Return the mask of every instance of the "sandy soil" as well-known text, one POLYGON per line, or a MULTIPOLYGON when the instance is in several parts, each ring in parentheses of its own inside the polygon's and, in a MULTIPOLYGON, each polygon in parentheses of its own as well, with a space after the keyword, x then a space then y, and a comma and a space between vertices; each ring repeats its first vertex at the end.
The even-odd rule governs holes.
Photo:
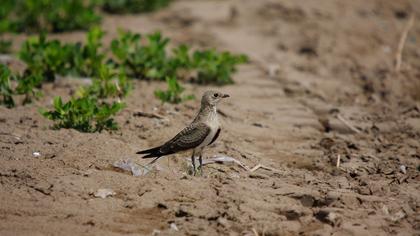
MULTIPOLYGON (((216 154, 228 155, 251 167, 260 164, 274 169, 260 169, 251 173, 234 164, 207 164, 203 178, 186 175, 187 154, 176 155, 158 162, 159 169, 139 178, 112 168, 114 161, 131 159, 140 164, 146 162, 135 155, 136 151, 156 145, 171 137, 193 118, 199 105, 198 100, 179 105, 162 105, 153 95, 153 89, 166 87, 164 83, 135 81, 135 89, 127 99, 128 106, 117 118, 121 126, 120 132, 87 134, 71 130, 50 130, 51 123, 38 114, 38 107, 50 106, 54 95, 68 97, 78 87, 78 81, 65 79, 45 86, 45 96, 34 104, 10 109, 0 107, 0 235, 322 235, 420 235, 420 1, 373 0, 333 1, 327 0, 267 1, 177 1, 167 9, 149 15, 135 16, 108 16, 103 23, 109 42, 119 27, 139 32, 160 30, 175 43, 189 43, 197 47, 213 47, 248 54, 253 62, 242 67, 234 77, 236 85, 215 88, 231 95, 230 99, 220 105, 224 127, 220 139, 206 152, 207 158, 216 154), (401 33, 410 16, 410 12, 415 12, 416 18, 405 45, 402 68, 399 74, 393 70, 395 53, 401 33), (95 198, 93 193, 102 188, 112 189, 116 194, 105 199, 95 198), (167 119, 140 117, 135 115, 138 111, 159 113, 167 119), (338 155, 342 158, 340 168, 335 168, 338 155), (40 157, 32 157, 35 151, 42 153, 40 157)), ((187 92, 198 96, 209 87, 187 84, 187 92)), ((69 41, 83 39, 83 32, 55 36, 69 41)))

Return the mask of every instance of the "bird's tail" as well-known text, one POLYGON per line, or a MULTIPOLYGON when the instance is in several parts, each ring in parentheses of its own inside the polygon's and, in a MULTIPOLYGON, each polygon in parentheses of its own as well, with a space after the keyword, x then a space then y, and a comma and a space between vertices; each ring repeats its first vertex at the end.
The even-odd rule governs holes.
POLYGON ((141 158, 152 158, 162 156, 162 152, 161 154, 159 151, 161 147, 159 147, 161 146, 149 149, 136 152, 136 154, 148 154, 144 156, 141 158))

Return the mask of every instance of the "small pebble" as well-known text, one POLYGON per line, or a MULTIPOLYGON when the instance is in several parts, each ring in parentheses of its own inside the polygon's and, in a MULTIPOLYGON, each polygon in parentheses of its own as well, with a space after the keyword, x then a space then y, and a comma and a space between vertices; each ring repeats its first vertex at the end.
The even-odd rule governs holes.
POLYGON ((176 224, 175 223, 171 223, 170 226, 171 229, 176 231, 180 231, 179 230, 176 224))
POLYGON ((116 194, 112 189, 98 189, 97 192, 94 193, 94 196, 98 198, 102 198, 103 199, 109 197, 107 196, 112 196, 116 194))
POLYGON ((34 158, 35 156, 36 158, 41 156, 40 152, 34 152, 32 153, 34 158))
POLYGON ((401 173, 406 174, 407 173, 407 169, 405 165, 401 165, 400 168, 401 173))

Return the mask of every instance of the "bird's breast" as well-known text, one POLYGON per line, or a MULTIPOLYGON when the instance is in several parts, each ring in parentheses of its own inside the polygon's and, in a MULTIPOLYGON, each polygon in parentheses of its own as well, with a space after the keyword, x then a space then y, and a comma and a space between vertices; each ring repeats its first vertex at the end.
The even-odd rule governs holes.
POLYGON ((210 128, 210 132, 209 133, 205 139, 197 148, 198 149, 203 148, 211 143, 217 132, 220 127, 220 125, 217 114, 216 110, 213 110, 207 114, 206 115, 204 120, 203 120, 206 125, 210 128))
POLYGON ((219 127, 210 127, 210 131, 206 138, 205 139, 197 148, 203 148, 211 143, 211 142, 215 136, 219 127))

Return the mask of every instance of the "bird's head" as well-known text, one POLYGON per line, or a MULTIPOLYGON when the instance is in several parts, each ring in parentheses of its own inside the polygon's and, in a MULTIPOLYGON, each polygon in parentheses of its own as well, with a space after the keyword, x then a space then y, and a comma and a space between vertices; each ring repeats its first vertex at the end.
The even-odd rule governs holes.
POLYGON ((230 97, 228 94, 225 94, 217 91, 213 91, 209 90, 211 91, 206 91, 203 95, 201 102, 202 106, 205 105, 215 106, 219 101, 225 98, 230 97))

